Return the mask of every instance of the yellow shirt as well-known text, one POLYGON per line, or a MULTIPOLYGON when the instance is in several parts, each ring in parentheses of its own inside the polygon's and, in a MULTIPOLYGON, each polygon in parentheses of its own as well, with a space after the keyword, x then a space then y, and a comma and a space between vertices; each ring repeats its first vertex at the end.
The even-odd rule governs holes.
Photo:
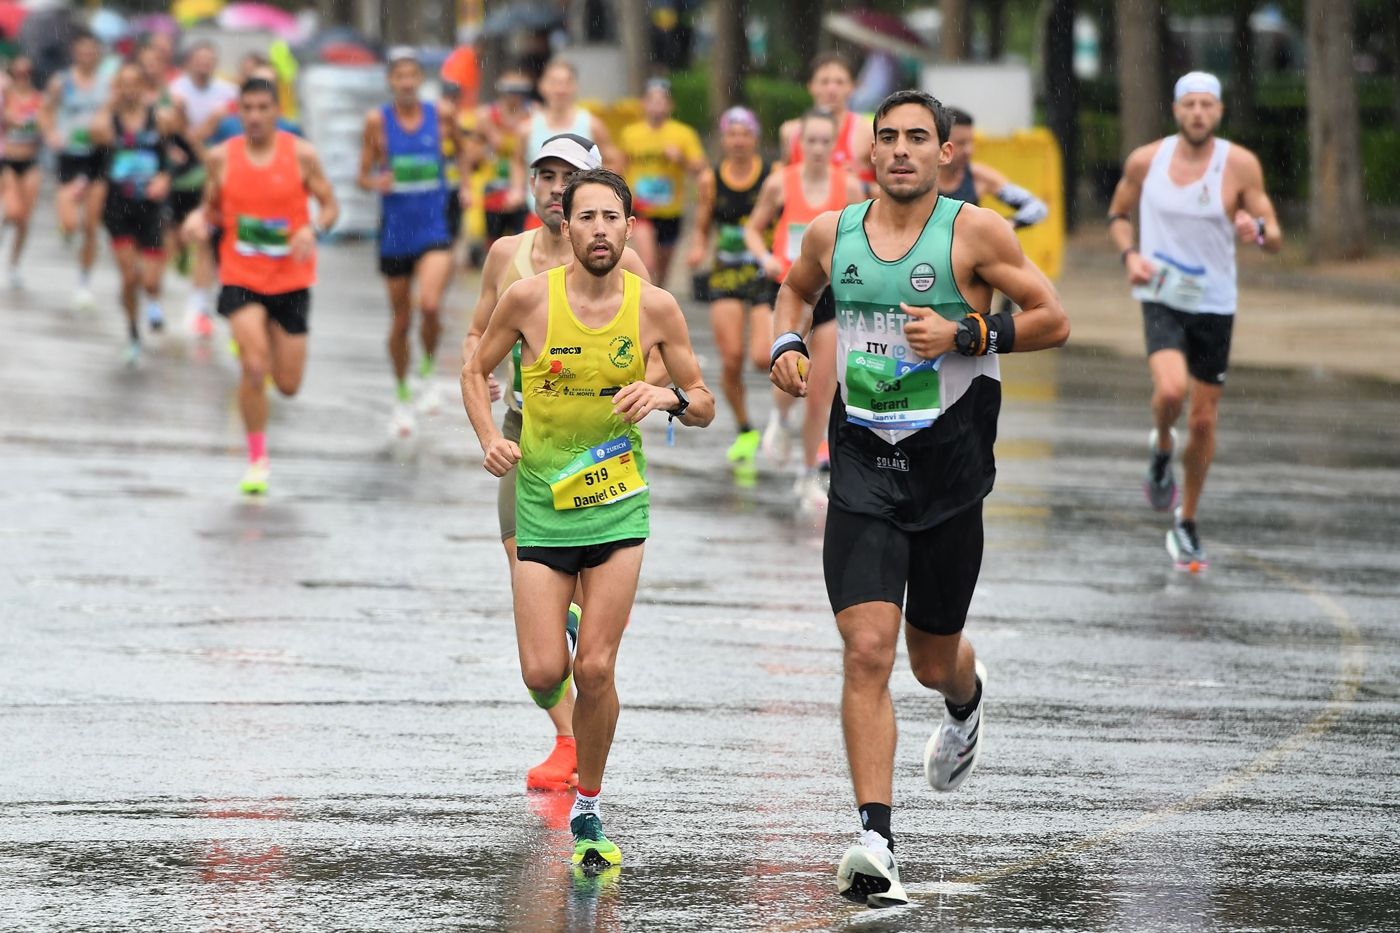
POLYGON ((688 165, 704 160, 704 151, 698 134, 689 126, 670 118, 655 130, 643 120, 625 127, 620 138, 620 147, 628 161, 626 179, 633 194, 635 211, 638 216, 653 218, 678 218, 683 212, 683 192, 688 165), (673 148, 681 158, 674 162, 666 153, 673 148))

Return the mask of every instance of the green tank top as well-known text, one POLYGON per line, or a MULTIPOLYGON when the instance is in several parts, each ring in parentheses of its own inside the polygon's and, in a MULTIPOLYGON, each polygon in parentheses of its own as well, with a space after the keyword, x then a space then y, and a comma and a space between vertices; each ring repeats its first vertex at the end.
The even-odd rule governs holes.
POLYGON ((848 422, 867 428, 892 445, 932 425, 942 412, 952 406, 979 374, 999 378, 996 356, 964 357, 952 352, 931 361, 920 358, 909 345, 902 329, 910 319, 899 304, 931 308, 948 320, 958 320, 973 311, 956 284, 951 261, 954 223, 964 203, 940 196, 918 239, 901 259, 886 262, 872 252, 863 224, 873 201, 847 206, 840 215, 831 264, 831 284, 838 328, 837 355, 840 393, 848 422))
POLYGON ((623 297, 614 319, 598 329, 583 325, 570 308, 565 287, 566 267, 556 267, 548 272, 548 321, 545 341, 535 360, 520 368, 524 398, 521 455, 517 471, 517 546, 571 547, 649 536, 649 501, 640 429, 613 414, 613 398, 621 387, 646 378, 639 331, 641 280, 633 273, 623 272, 623 297))

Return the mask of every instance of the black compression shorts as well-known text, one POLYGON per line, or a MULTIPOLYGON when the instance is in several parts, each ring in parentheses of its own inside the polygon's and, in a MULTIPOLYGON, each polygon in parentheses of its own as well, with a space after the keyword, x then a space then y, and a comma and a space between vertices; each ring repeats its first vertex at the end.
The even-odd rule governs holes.
POLYGON ((1233 314, 1186 312, 1156 302, 1143 302, 1143 316, 1147 355, 1168 349, 1179 351, 1185 356, 1188 371, 1192 378, 1211 385, 1223 385, 1228 368, 1234 318, 1233 314))
POLYGON ((551 547, 539 546, 518 546, 516 554, 518 560, 529 561, 543 564, 557 571, 575 576, 584 569, 600 566, 619 550, 644 544, 644 538, 629 538, 592 545, 551 547))

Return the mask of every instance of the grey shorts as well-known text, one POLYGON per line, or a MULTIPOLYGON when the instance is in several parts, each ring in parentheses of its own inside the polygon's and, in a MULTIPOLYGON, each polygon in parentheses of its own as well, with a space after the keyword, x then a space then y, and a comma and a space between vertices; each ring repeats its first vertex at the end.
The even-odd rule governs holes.
MULTIPOLYGON (((516 471, 514 467, 500 479, 497 498, 498 516, 502 542, 516 538, 517 521, 516 516, 516 471)), ((523 424, 522 412, 508 406, 502 422, 502 432, 508 440, 519 443, 523 424)))

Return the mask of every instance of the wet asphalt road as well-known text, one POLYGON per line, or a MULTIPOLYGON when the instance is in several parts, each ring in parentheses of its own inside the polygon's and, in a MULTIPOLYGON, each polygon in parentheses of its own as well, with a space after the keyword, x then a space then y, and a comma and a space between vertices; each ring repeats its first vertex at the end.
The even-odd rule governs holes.
MULTIPOLYGON (((135 373, 121 368, 119 312, 67 312, 68 262, 43 229, 31 251, 27 293, 0 295, 0 440, 5 478, 0 507, 0 642, 5 674, 0 721, 0 930, 1392 930, 1400 928, 1400 629, 1400 423, 1396 385, 1332 378, 1322 370, 1233 372, 1201 526, 1215 566, 1196 579, 1173 571, 1162 546, 1166 523, 1142 503, 1147 384, 1143 364, 1082 348, 1010 360, 985 565, 968 630, 989 668, 986 746, 978 774, 956 794, 935 797, 923 783, 919 757, 939 706, 902 668, 892 680, 901 728, 894 820, 910 908, 873 913, 834 896, 834 864, 856 829, 837 721, 840 649, 822 588, 818 523, 792 515, 786 478, 768 471, 745 487, 723 465, 729 418, 666 449, 661 424, 648 426, 655 508, 641 592, 618 662, 623 711, 606 784, 608 829, 627 855, 621 879, 578 883, 567 866, 566 799, 525 795, 522 773, 549 749, 549 726, 520 686, 493 493, 465 418, 454 405, 408 449, 385 443, 391 388, 381 343, 385 313, 366 245, 329 250, 313 311, 311 361, 301 398, 273 404, 273 495, 253 503, 234 494, 243 461, 233 362, 224 347, 167 335, 135 373)), ((703 311, 690 310, 707 373, 716 369, 703 311)), ((475 289, 460 283, 451 302, 462 309, 475 289)), ((105 264, 98 293, 115 294, 105 264)))

